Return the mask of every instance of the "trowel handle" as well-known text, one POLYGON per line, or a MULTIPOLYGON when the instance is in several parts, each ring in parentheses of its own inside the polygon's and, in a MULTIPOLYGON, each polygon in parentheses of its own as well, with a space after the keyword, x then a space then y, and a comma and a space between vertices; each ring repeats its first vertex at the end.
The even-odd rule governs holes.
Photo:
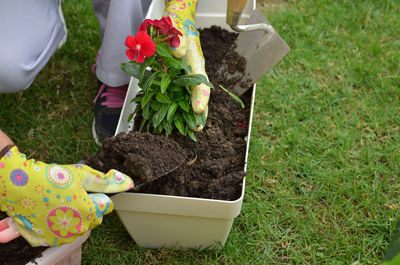
POLYGON ((6 243, 20 236, 20 234, 17 229, 14 223, 13 222, 12 218, 8 217, 1 220, 0 221, 0 243, 6 243))
POLYGON ((246 5, 247 1, 248 0, 227 0, 227 10, 226 21, 229 26, 234 30, 238 32, 242 32, 263 31, 269 34, 276 32, 272 26, 265 23, 246 25, 238 25, 243 11, 246 5))
POLYGON ((226 20, 227 24, 231 26, 235 26, 238 25, 242 13, 246 5, 247 1, 248 0, 228 0, 227 3, 227 13, 226 20))

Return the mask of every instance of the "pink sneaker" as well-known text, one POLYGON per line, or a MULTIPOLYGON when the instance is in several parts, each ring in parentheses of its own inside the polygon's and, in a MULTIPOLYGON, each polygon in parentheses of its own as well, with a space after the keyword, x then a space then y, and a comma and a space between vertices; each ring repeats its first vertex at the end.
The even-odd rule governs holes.
POLYGON ((94 139, 97 145, 101 145, 101 141, 106 138, 114 136, 124 102, 128 86, 128 84, 122 86, 116 87, 111 87, 104 84, 100 83, 99 91, 94 100, 95 107, 94 112, 94 120, 92 126, 92 131, 94 139))

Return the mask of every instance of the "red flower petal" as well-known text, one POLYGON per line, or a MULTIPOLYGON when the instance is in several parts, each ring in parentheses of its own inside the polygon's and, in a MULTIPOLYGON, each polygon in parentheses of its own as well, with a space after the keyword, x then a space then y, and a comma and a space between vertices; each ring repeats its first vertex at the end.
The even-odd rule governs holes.
POLYGON ((137 52, 132 51, 131 49, 127 49, 126 52, 126 54, 129 59, 130 60, 134 60, 136 56, 137 52))
POLYGON ((176 35, 183 36, 183 35, 179 30, 174 27, 171 28, 171 33, 176 35))
POLYGON ((139 51, 137 55, 136 62, 138 63, 142 63, 144 60, 144 55, 139 51))
POLYGON ((137 44, 143 45, 142 44, 142 43, 150 40, 151 42, 151 37, 147 34, 148 33, 144 31, 140 31, 136 34, 136 38, 137 44))
POLYGON ((135 37, 134 37, 130 35, 128 35, 125 41, 125 45, 129 48, 136 47, 136 43, 137 45, 136 41, 135 37))
POLYGON ((158 26, 160 33, 163 34, 167 35, 170 34, 171 30, 173 27, 172 21, 171 21, 170 17, 162 17, 158 26))
POLYGON ((170 26, 171 28, 173 26, 171 18, 168 16, 161 18, 161 21, 166 24, 170 26))
POLYGON ((146 41, 141 44, 140 52, 145 56, 148 57, 152 56, 155 52, 155 43, 151 40, 147 41, 146 41))
POLYGON ((180 40, 178 36, 173 36, 170 42, 171 47, 174 47, 175 48, 179 46, 180 44, 180 40))
POLYGON ((153 20, 147 19, 145 19, 141 25, 139 27, 139 31, 147 31, 147 29, 150 25, 154 25, 153 20))

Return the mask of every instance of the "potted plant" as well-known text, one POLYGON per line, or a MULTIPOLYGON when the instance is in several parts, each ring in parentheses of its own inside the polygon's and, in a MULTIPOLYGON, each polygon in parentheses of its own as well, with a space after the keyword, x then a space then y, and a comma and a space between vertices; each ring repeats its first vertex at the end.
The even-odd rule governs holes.
MULTIPOLYGON (((232 200, 228 200, 154 194, 125 192, 113 196, 114 208, 126 228, 137 244, 143 247, 156 248, 164 247, 203 248, 221 248, 227 240, 234 218, 240 213, 245 189, 245 177, 241 181, 239 197, 232 200)), ((210 0, 199 1, 196 18, 199 29, 215 25, 227 28, 225 21, 226 2, 222 1, 214 2, 210 0)), ((131 131, 134 126, 132 116, 135 112, 137 99, 132 101, 140 91, 138 78, 132 78, 128 90, 116 133, 131 131)), ((252 91, 248 121, 245 127, 246 132, 243 138, 247 138, 247 143, 243 144, 245 154, 240 171, 245 171, 250 137, 252 115, 254 103, 255 85, 252 91)), ((156 19, 161 18, 164 7, 164 0, 152 1, 147 18, 156 19)), ((244 17, 248 16, 255 7, 255 1, 249 1, 244 12, 244 17)), ((158 123, 153 121, 153 128, 157 130, 158 123)), ((180 130, 183 135, 190 130, 180 130)))

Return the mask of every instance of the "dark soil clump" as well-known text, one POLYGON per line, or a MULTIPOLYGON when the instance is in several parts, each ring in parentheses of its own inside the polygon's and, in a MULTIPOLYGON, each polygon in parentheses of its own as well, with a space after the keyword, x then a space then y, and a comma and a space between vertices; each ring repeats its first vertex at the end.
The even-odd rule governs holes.
MULTIPOLYGON (((42 253, 47 247, 38 247, 32 248, 29 244, 23 237, 18 237, 20 238, 15 239, 8 243, 4 244, 0 244, 0 265, 24 265, 29 262, 39 257, 41 257, 42 253)), ((6 213, 0 212, 0 220, 1 220, 7 217, 6 213)))
POLYGON ((112 168, 120 171, 130 176, 134 176, 135 185, 139 185, 153 180, 160 176, 164 175, 180 166, 183 166, 187 158, 187 152, 179 146, 176 142, 161 135, 155 135, 148 133, 131 132, 127 134, 120 134, 112 138, 105 139, 102 144, 103 149, 98 152, 96 157, 86 157, 86 162, 92 166, 105 172, 112 168))
POLYGON ((235 50, 236 46, 234 42, 238 35, 238 33, 234 33, 223 30, 217 26, 212 26, 212 27, 200 30, 201 36, 201 43, 203 50, 204 56, 206 59, 206 70, 210 80, 218 80, 218 86, 221 85, 226 88, 234 87, 237 83, 244 87, 248 87, 253 85, 251 80, 247 76, 246 71, 246 59, 238 54, 235 50), (207 47, 213 47, 210 49, 204 49, 207 47), (221 62, 224 63, 221 68, 221 62))
MULTIPOLYGON (((228 94, 219 88, 219 84, 223 84, 223 78, 215 74, 220 67, 224 56, 223 51, 229 50, 237 35, 217 27, 213 27, 209 29, 200 30, 201 36, 201 42, 206 62, 206 70, 210 80, 216 88, 211 91, 207 124, 201 132, 196 133, 197 142, 174 132, 169 138, 157 135, 157 141, 153 146, 153 141, 149 139, 140 141, 136 139, 130 141, 130 137, 139 138, 146 134, 140 133, 120 134, 103 142, 103 150, 99 151, 97 155, 86 158, 87 164, 99 170, 105 172, 112 168, 117 169, 131 176, 137 184, 141 178, 137 173, 142 171, 129 166, 124 166, 125 154, 131 151, 128 142, 133 141, 137 143, 137 148, 132 153, 132 161, 136 160, 145 161, 137 157, 152 151, 161 152, 159 141, 167 141, 173 146, 171 142, 178 144, 165 157, 165 163, 159 163, 152 160, 151 156, 146 156, 147 162, 140 167, 151 167, 150 172, 164 172, 171 168, 168 156, 177 156, 182 154, 188 162, 171 173, 140 188, 140 192, 146 193, 226 200, 234 200, 240 197, 243 177, 245 176, 244 167, 246 148, 247 125, 249 120, 249 110, 251 95, 251 89, 241 97, 247 107, 242 109, 239 103, 235 102, 228 94), (121 148, 122 154, 117 154, 116 148, 121 148), (158 170, 152 166, 159 166, 158 170), (129 147, 124 147, 125 143, 129 147)), ((180 157, 175 162, 182 161, 180 157)))

